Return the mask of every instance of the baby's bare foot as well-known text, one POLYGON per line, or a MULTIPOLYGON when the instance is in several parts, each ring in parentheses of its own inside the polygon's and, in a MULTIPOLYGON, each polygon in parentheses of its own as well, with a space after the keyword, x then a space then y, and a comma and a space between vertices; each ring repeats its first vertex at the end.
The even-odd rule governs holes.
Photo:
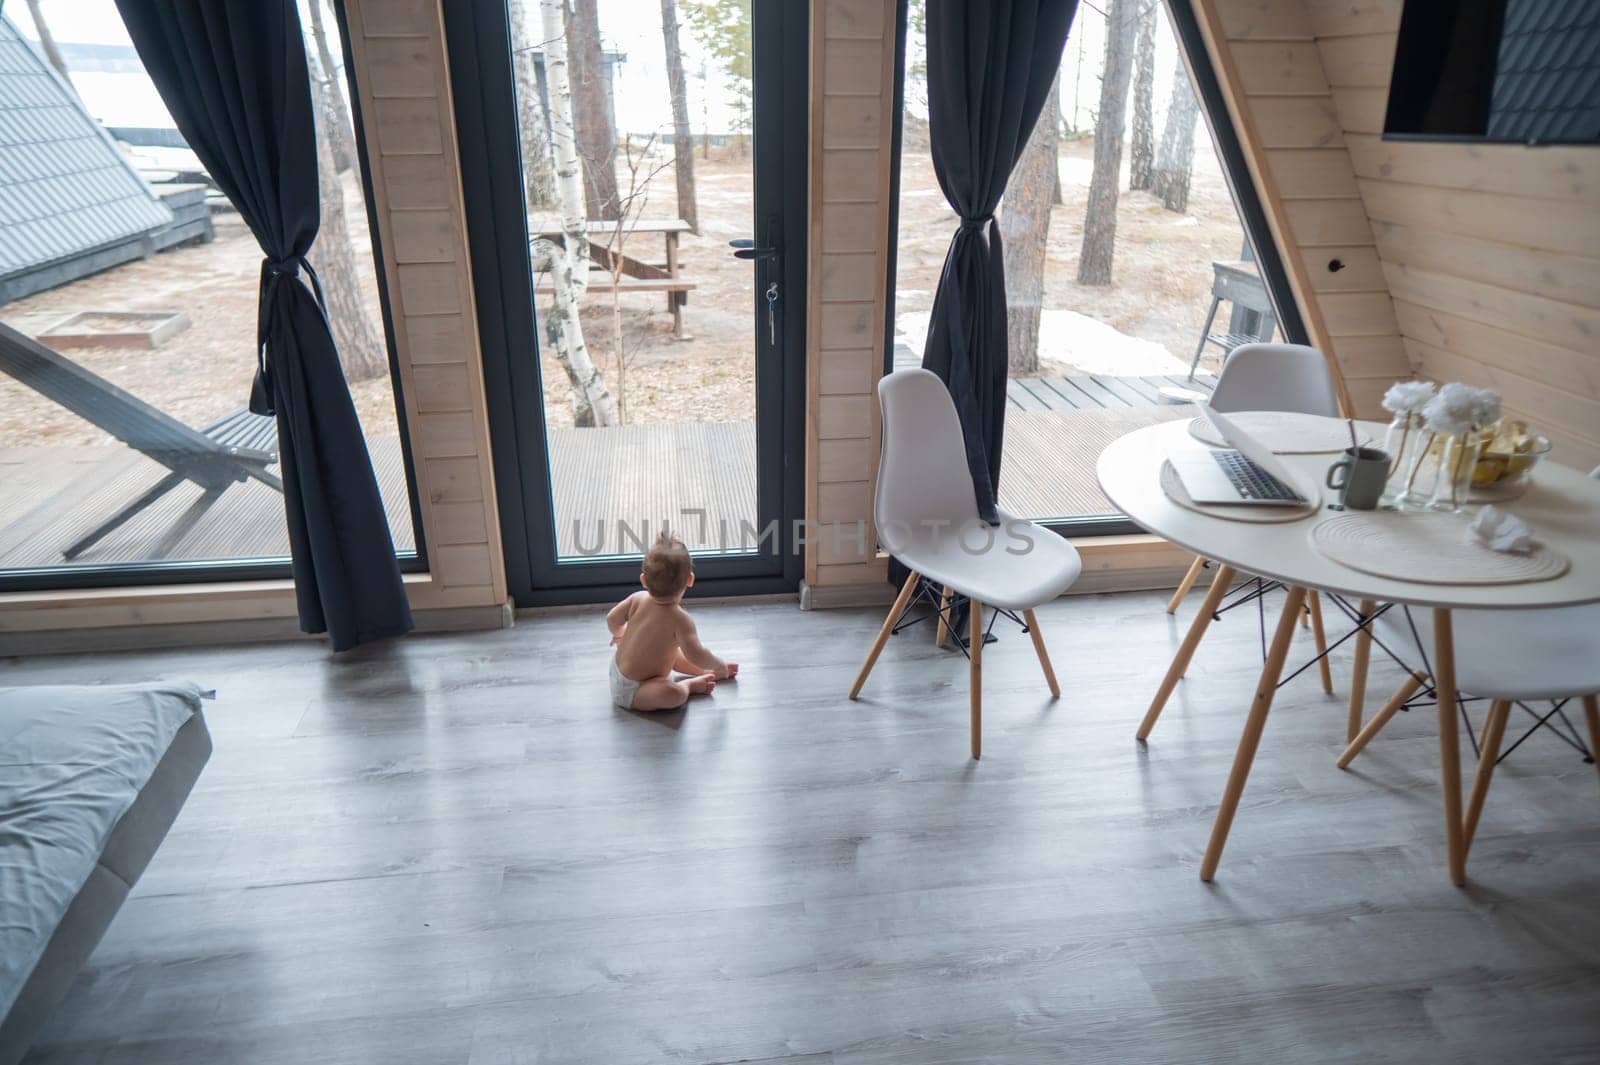
POLYGON ((738 663, 732 662, 727 662, 723 672, 717 675, 718 679, 727 680, 735 679, 739 671, 739 667, 738 663))
POLYGON ((716 685, 716 676, 709 672, 692 677, 686 681, 689 691, 693 694, 707 694, 713 691, 716 685))

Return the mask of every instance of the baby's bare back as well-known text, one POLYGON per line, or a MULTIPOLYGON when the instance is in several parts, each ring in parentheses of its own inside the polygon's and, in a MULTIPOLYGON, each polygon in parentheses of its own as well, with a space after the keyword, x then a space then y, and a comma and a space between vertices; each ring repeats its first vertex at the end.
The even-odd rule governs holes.
POLYGON ((616 653, 617 666, 623 674, 632 680, 643 680, 669 674, 679 652, 680 634, 687 616, 679 604, 657 602, 644 593, 635 593, 625 628, 616 653))

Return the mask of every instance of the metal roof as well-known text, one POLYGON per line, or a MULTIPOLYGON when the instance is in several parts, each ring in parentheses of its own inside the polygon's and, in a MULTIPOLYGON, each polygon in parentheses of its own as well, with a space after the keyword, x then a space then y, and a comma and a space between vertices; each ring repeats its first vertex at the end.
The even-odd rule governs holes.
POLYGON ((172 222, 172 215, 105 132, 84 109, 77 96, 9 20, 0 15, 0 280, 32 272, 137 237, 172 222))
POLYGON ((1600 6, 1589 0, 1507 0, 1487 131, 1492 138, 1523 141, 1592 142, 1600 138, 1600 6))

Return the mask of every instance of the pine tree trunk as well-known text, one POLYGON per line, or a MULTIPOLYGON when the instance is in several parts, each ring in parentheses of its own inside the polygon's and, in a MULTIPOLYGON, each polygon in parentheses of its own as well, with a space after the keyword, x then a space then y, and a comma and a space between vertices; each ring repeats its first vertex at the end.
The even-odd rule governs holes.
POLYGON ((1093 170, 1085 217, 1083 240, 1077 280, 1084 285, 1102 285, 1111 283, 1117 220, 1117 209, 1129 87, 1131 81, 1138 9, 1142 0, 1110 0, 1105 57, 1096 126, 1093 170))
POLYGON ((1162 138, 1156 155, 1151 184, 1151 192, 1160 197, 1166 209, 1180 214, 1186 211, 1195 146, 1194 140, 1198 114, 1198 105, 1186 70, 1180 60, 1175 71, 1173 88, 1168 107, 1162 138))
POLYGON ((698 224, 694 169, 694 155, 689 116, 686 81, 679 40, 676 0, 660 0, 666 63, 673 118, 673 142, 678 212, 680 217, 689 224, 691 232, 698 234, 698 224))
POLYGON ((1154 144, 1153 113, 1156 6, 1155 0, 1143 0, 1138 22, 1136 52, 1137 71, 1133 86, 1133 110, 1129 150, 1130 160, 1129 190, 1149 189, 1152 179, 1154 144))
POLYGON ((1045 106, 1008 181, 998 222, 1003 244, 1007 299, 1008 368, 1013 376, 1037 373, 1040 364, 1038 347, 1053 190, 1058 170, 1059 71, 1045 106))
POLYGON ((306 0, 310 18, 310 29, 320 71, 326 111, 330 117, 328 135, 335 165, 339 173, 347 172, 356 165, 357 157, 351 117, 344 97, 335 81, 337 66, 333 59, 323 21, 322 0, 306 0))
POLYGON ((557 249, 549 241, 534 241, 539 268, 550 271, 555 292, 555 305, 547 320, 556 337, 556 354, 571 382, 576 425, 615 425, 616 416, 610 395, 599 372, 591 360, 584 339, 578 308, 587 286, 589 251, 584 215, 585 205, 572 113, 573 106, 565 33, 565 14, 562 0, 540 0, 541 30, 544 40, 557 190, 562 222, 564 249, 557 249))
POLYGON ((317 160, 321 223, 309 257, 318 275, 324 297, 327 317, 347 383, 354 383, 384 376, 389 370, 386 344, 374 325, 363 293, 346 212, 343 182, 334 163, 331 141, 325 130, 333 121, 325 95, 326 83, 313 78, 312 88, 317 118, 317 160))
POLYGON ((556 196, 549 135, 550 124, 539 87, 533 53, 539 45, 539 38, 533 31, 527 8, 530 0, 509 0, 508 9, 512 42, 520 142, 526 203, 529 208, 548 208, 556 202, 556 196))
POLYGON ((589 218, 613 220, 619 218, 620 204, 615 168, 616 134, 612 127, 605 86, 603 60, 598 27, 597 0, 572 0, 571 14, 567 21, 567 45, 576 139, 582 163, 586 210, 589 218))
MULTIPOLYGON (((26 4, 38 35, 41 48, 50 64, 65 82, 72 86, 69 70, 57 46, 52 33, 41 12, 40 0, 26 0, 26 4)), ((4 0, 0 0, 1 7, 4 0)))

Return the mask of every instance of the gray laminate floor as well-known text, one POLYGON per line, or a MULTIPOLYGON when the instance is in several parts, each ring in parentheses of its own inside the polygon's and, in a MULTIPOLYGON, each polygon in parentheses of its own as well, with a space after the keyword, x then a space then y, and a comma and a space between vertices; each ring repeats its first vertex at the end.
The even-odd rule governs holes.
MULTIPOLYGON (((316 644, 0 662, 0 684, 190 677, 219 690, 208 712, 218 748, 185 812, 27 1063, 167 1063, 803 1063, 814 1065, 1195 1061, 1600 1061, 1600 779, 1569 749, 1547 736, 1531 739, 1501 768, 1461 891, 1446 882, 1431 714, 1404 713, 1348 773, 1335 769, 1345 710, 1307 675, 1285 690, 1273 715, 1216 884, 1202 885, 1196 870, 1260 659, 1254 616, 1232 615, 1214 631, 1145 750, 1132 733, 1180 630, 1154 594, 1061 600, 1040 612, 1066 696, 1050 704, 1027 639, 1011 632, 985 656, 988 704, 984 761, 967 761, 965 668, 918 629, 892 641, 859 704, 842 696, 879 619, 869 610, 807 614, 775 602, 700 607, 701 635, 745 666, 741 679, 678 716, 649 719, 606 706, 606 642, 598 611, 525 619, 508 632, 417 638, 333 660, 316 644)), ((1385 665, 1372 690, 1385 694, 1398 674, 1385 665)))

